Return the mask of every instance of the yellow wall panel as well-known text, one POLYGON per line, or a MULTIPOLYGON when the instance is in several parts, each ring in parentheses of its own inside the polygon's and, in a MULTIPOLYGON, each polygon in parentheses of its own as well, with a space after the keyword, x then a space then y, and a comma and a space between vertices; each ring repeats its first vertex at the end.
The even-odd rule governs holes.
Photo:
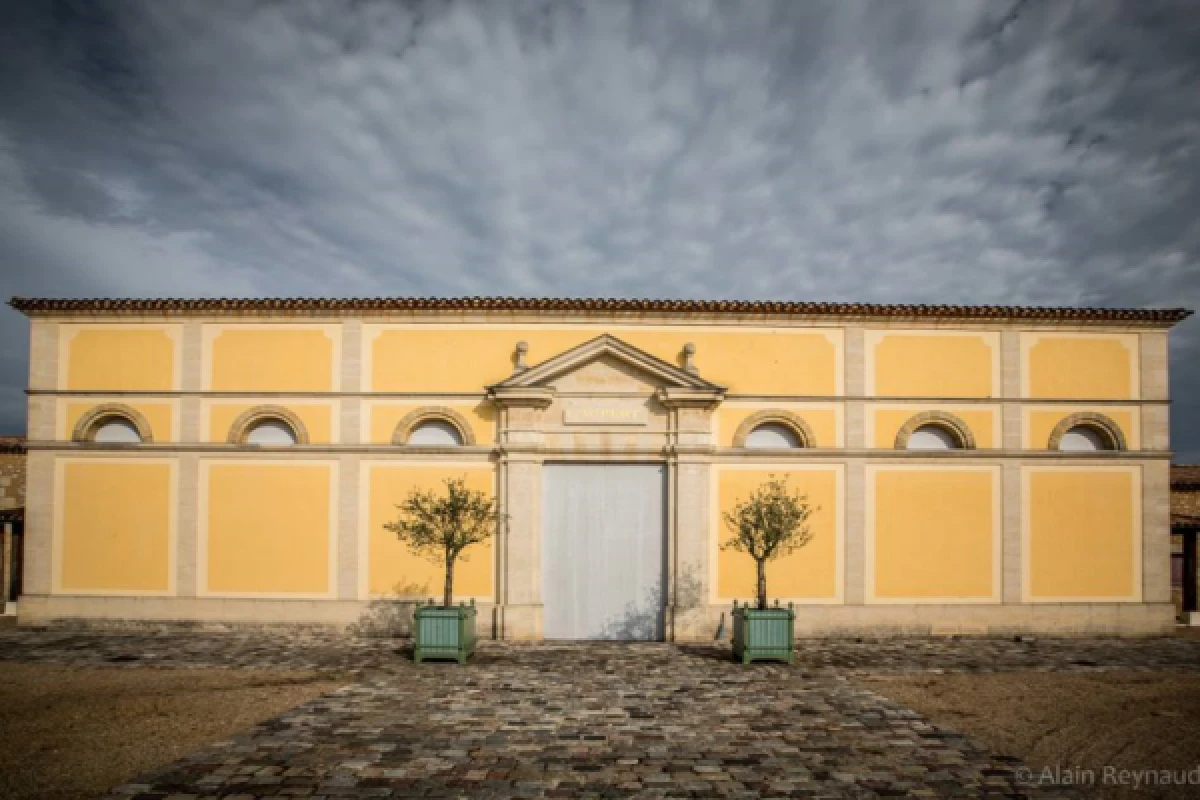
POLYGON ((322 464, 247 463, 223 463, 207 464, 207 498, 201 500, 207 510, 206 539, 206 583, 203 589, 209 593, 323 595, 331 592, 331 545, 335 534, 333 520, 332 465, 322 464))
POLYGON ((874 347, 874 392, 875 396, 912 397, 991 397, 998 391, 993 382, 996 354, 988 336, 942 335, 920 335, 889 333, 883 335, 874 347))
MULTIPOLYGON (((490 498, 495 496, 495 474, 492 465, 468 466, 435 465, 413 466, 376 465, 370 466, 366 513, 368 528, 368 592, 373 595, 402 595, 441 598, 444 580, 444 567, 415 554, 392 533, 382 526, 398 517, 396 506, 402 503, 412 489, 441 490, 447 478, 464 478, 469 488, 485 492, 490 498)), ((465 559, 456 563, 454 589, 457 598, 491 598, 493 594, 493 538, 464 550, 465 559)))
POLYGON ((1137 555, 1140 544, 1140 485, 1136 468, 1104 469, 1026 469, 1026 533, 1029 555, 1027 592, 1032 599, 1136 599, 1139 594, 1137 582, 1140 570, 1137 555))
MULTIPOLYGON (((174 442, 173 415, 174 406, 169 403, 124 402, 128 398, 121 398, 121 404, 126 405, 143 415, 149 423, 154 443, 174 442)), ((80 418, 101 403, 108 403, 108 400, 79 403, 68 403, 64 414, 61 438, 70 439, 80 418)))
POLYGON ((335 343, 333 334, 322 329, 278 327, 269 329, 257 328, 241 328, 234 326, 215 330, 210 346, 210 389, 216 391, 329 391, 334 389, 335 343))
MULTIPOLYGON (((372 407, 370 414, 370 444, 390 444, 397 425, 406 415, 424 406, 422 405, 386 405, 380 404, 372 407)), ((447 407, 462 414, 469 422, 477 444, 486 445, 495 442, 496 409, 490 402, 480 402, 470 405, 456 405, 437 403, 432 404, 447 407)))
POLYGON ((173 503, 173 477, 171 464, 112 459, 101 461, 62 461, 61 544, 60 584, 63 591, 166 592, 170 585, 173 503))
MULTIPOLYGON (((867 412, 873 415, 874 427, 874 447, 882 449, 893 449, 895 445, 895 438, 901 427, 911 418, 922 411, 933 410, 933 406, 901 409, 874 409, 867 412)), ((972 432, 977 448, 991 448, 995 446, 994 428, 996 419, 996 413, 989 409, 955 409, 945 409, 962 420, 972 432)))
POLYGON ((822 331, 714 331, 641 329, 600 326, 592 328, 418 328, 384 329, 367 342, 371 355, 371 388, 375 391, 475 392, 512 375, 515 344, 523 340, 529 344, 528 364, 536 365, 606 332, 675 365, 680 365, 682 347, 690 341, 697 346, 695 361, 702 377, 741 393, 811 395, 836 394, 840 348, 822 331))
POLYGON ((998 591, 995 573, 996 563, 996 472, 992 469, 893 469, 875 469, 873 482, 874 506, 868 510, 868 535, 873 554, 874 572, 873 595, 876 600, 992 599, 998 591))
POLYGON ((71 390, 99 390, 152 391, 176 389, 176 345, 178 330, 177 326, 136 328, 100 325, 78 328, 64 325, 65 353, 65 388, 71 390))
POLYGON ((1140 437, 1134 411, 1103 408, 1086 407, 1072 408, 1061 407, 1050 410, 1033 410, 1029 412, 1026 433, 1027 448, 1043 450, 1047 449, 1050 436, 1055 427, 1066 417, 1082 411, 1095 411, 1103 414, 1112 420, 1121 430, 1130 449, 1139 449, 1140 437))
MULTIPOLYGON (((326 444, 332 441, 332 429, 334 417, 332 405, 315 403, 278 403, 271 399, 267 404, 279 404, 297 415, 304 424, 308 432, 310 444, 326 444)), ((209 408, 208 442, 226 442, 233 424, 239 415, 261 404, 255 403, 213 403, 209 408)))
POLYGON ((1028 396, 1033 398, 1130 399, 1137 397, 1134 370, 1137 336, 1133 335, 1118 337, 1071 337, 1034 334, 1025 337, 1028 396))
POLYGON ((768 403, 753 406, 723 405, 716 411, 720 446, 732 447, 735 433, 745 419, 761 411, 768 410, 781 410, 795 415, 808 424, 816 440, 816 447, 827 448, 838 446, 837 416, 834 410, 825 408, 779 407, 772 406, 768 403))
MULTIPOLYGON (((724 543, 733 536, 723 516, 773 475, 787 478, 789 485, 807 495, 810 502, 819 508, 809 520, 815 535, 809 545, 767 564, 767 586, 770 598, 821 600, 833 600, 838 594, 839 547, 838 510, 841 499, 839 495, 839 472, 836 468, 798 470, 777 469, 761 470, 723 469, 718 474, 717 506, 718 517, 714 522, 718 531, 718 543, 724 543)), ((754 560, 744 553, 720 550, 717 554, 717 596, 724 600, 740 599, 753 600, 756 590, 756 566, 754 560)))

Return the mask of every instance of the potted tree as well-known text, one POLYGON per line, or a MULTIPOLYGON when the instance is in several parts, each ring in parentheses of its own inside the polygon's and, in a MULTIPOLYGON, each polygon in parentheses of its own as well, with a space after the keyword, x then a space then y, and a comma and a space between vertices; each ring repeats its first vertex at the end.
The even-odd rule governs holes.
POLYGON ((487 540, 496 528, 499 518, 494 501, 481 491, 468 489, 463 478, 452 478, 445 481, 445 492, 413 489, 398 509, 398 519, 384 526, 417 554, 443 566, 445 575, 442 604, 416 605, 413 622, 414 658, 416 662, 436 658, 451 658, 463 663, 474 652, 476 637, 476 611, 474 603, 453 605, 454 566, 458 560, 467 560, 463 553, 467 547, 487 540))
POLYGON ((785 480, 770 476, 767 482, 756 488, 749 497, 724 514, 725 521, 734 534, 721 548, 746 553, 755 559, 757 570, 756 604, 739 607, 735 599, 733 613, 733 659, 746 663, 756 660, 784 660, 791 664, 794 660, 794 606, 790 602, 787 608, 767 606, 766 563, 795 551, 811 542, 814 533, 807 522, 817 509, 809 504, 806 496, 790 490, 785 480))

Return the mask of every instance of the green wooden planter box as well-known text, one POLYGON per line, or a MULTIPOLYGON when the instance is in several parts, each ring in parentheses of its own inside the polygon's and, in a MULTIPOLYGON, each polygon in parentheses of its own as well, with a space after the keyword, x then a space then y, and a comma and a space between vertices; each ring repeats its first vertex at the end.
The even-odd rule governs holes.
POLYGON ((414 610, 413 634, 414 638, 414 661, 419 662, 432 659, 453 659, 463 664, 474 653, 476 641, 476 609, 473 600, 470 605, 462 605, 448 608, 436 605, 417 605, 414 610))
POLYGON ((776 660, 794 664, 794 624, 795 616, 794 605, 790 602, 787 608, 775 607, 762 610, 748 606, 739 607, 735 600, 733 612, 733 658, 743 664, 759 660, 776 660))

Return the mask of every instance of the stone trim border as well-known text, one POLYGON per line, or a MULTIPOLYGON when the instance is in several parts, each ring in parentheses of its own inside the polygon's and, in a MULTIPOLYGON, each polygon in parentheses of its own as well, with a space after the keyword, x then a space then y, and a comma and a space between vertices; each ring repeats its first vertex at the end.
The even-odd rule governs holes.
POLYGON ((1127 450, 1127 444, 1121 428, 1108 416, 1097 412, 1078 412, 1064 417, 1053 429, 1048 440, 1048 450, 1060 450, 1062 439, 1069 430, 1076 427, 1083 427, 1098 434, 1105 440, 1109 450, 1122 451, 1127 450))
POLYGON ((408 446, 411 435, 415 429, 425 422, 436 420, 450 425, 458 431, 463 446, 472 446, 476 444, 474 434, 469 422, 461 413, 451 408, 443 406, 424 406, 414 410, 403 417, 395 427, 391 440, 393 445, 402 446, 408 446))
POLYGON ((296 439, 296 445, 308 445, 310 441, 308 432, 302 420, 288 408, 277 405, 260 405, 249 409, 238 416, 231 425, 227 440, 231 444, 246 444, 246 438, 255 425, 266 420, 280 421, 290 427, 296 439))
POLYGON ((772 423, 781 425, 789 430, 796 436, 800 448, 812 448, 817 447, 817 440, 810 426, 798 415, 785 410, 769 409, 754 413, 745 419, 735 431, 732 442, 734 448, 746 448, 746 441, 750 433, 757 428, 763 425, 772 423))
POLYGON ((950 433, 955 439, 960 449, 968 450, 976 449, 975 439, 968 425, 958 416, 947 411, 933 410, 919 413, 910 418, 897 432, 894 445, 896 450, 907 450, 909 440, 914 432, 924 425, 935 425, 950 433))
POLYGON ((142 413, 127 405, 116 403, 108 403, 93 407, 80 417, 75 426, 71 437, 74 442, 93 442, 97 431, 106 420, 117 418, 126 421, 134 427, 143 443, 153 443, 152 429, 147 419, 142 413))

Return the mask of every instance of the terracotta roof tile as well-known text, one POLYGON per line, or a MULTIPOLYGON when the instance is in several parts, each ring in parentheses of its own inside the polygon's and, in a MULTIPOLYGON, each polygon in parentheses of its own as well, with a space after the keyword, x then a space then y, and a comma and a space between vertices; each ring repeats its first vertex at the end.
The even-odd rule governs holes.
POLYGON ((145 298, 99 298, 89 299, 13 297, 9 305, 26 314, 186 312, 207 313, 293 311, 336 313, 439 310, 524 311, 582 311, 829 316, 854 316, 890 318, 1020 319, 1083 322, 1134 322, 1175 324, 1193 313, 1187 309, 1079 308, 1024 306, 923 305, 773 301, 625 299, 620 298, 414 297, 347 298, 145 298))

